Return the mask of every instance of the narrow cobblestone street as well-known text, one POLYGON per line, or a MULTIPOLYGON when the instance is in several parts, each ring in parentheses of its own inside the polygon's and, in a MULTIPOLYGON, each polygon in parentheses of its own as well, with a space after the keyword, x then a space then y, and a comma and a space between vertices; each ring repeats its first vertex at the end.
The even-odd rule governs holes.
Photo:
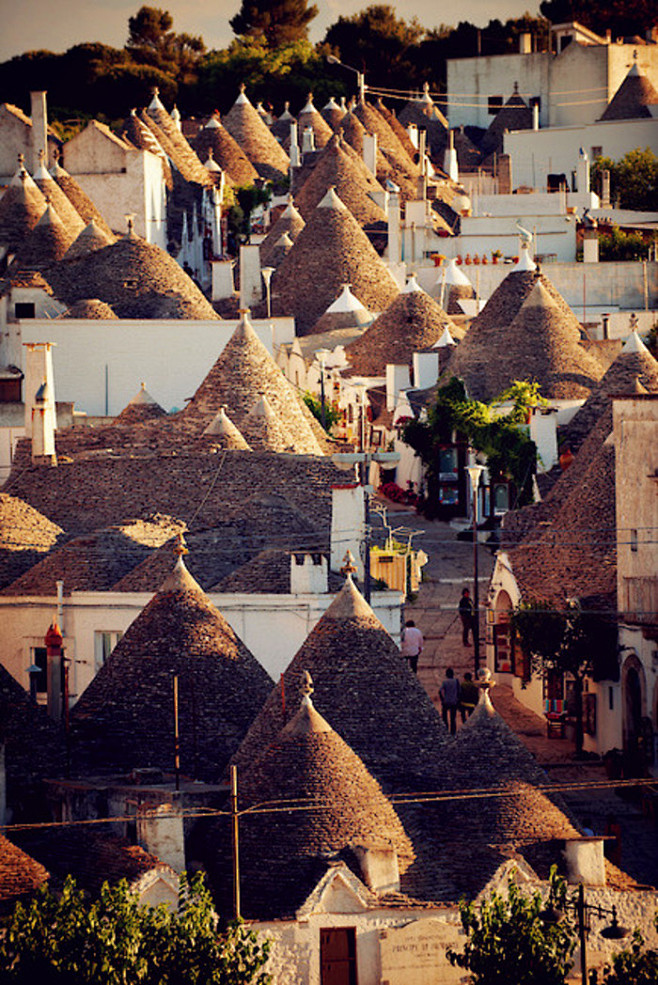
MULTIPOLYGON (((474 671, 473 646, 464 647, 457 608, 462 589, 467 586, 473 593, 473 547, 471 542, 458 540, 456 530, 447 523, 430 521, 410 510, 387 505, 392 526, 404 525, 423 533, 413 538, 414 547, 421 549, 429 556, 418 598, 405 606, 405 618, 412 618, 423 633, 425 646, 419 665, 419 677, 435 705, 440 709, 438 694, 447 667, 452 667, 460 680, 465 671, 474 671)), ((635 801, 618 795, 612 787, 603 790, 566 792, 565 799, 580 823, 589 818, 595 833, 604 833, 608 816, 614 813, 622 827, 622 868, 642 885, 658 886, 658 829, 656 821, 644 815, 635 801)), ((527 709, 514 698, 511 687, 498 684, 492 691, 492 700, 496 709, 526 745, 555 783, 600 782, 607 778, 602 762, 598 760, 579 762, 574 759, 574 745, 570 739, 548 739, 544 720, 527 709)), ((494 562, 493 554, 487 544, 479 544, 478 551, 480 602, 485 598, 494 562)), ((484 619, 480 638, 484 641, 484 619)), ((480 652, 484 663, 484 643, 480 652)))

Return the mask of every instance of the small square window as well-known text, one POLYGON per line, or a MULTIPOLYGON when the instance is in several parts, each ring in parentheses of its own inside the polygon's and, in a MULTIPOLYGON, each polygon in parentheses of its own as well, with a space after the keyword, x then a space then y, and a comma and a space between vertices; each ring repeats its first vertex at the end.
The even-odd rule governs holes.
POLYGON ((631 552, 638 552, 638 533, 637 529, 630 529, 630 546, 631 552))
POLYGON ((18 319, 33 319, 36 317, 35 310, 35 302, 17 302, 15 305, 15 317, 18 319))

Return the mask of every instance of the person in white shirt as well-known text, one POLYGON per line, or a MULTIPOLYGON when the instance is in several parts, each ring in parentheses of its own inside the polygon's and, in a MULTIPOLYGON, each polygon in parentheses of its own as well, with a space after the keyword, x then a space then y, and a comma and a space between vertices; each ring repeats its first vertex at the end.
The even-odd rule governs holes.
POLYGON ((421 631, 416 627, 414 620, 407 620, 403 631, 401 651, 402 655, 407 661, 411 670, 417 674, 418 660, 423 648, 424 641, 421 631))

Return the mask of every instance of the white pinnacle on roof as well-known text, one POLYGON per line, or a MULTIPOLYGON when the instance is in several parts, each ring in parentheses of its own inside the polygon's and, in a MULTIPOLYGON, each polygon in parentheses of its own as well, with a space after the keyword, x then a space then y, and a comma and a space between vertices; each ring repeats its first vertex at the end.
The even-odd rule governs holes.
POLYGON ((446 326, 440 338, 435 344, 432 348, 442 348, 457 345, 446 326))
POLYGON ((54 181, 54 180, 47 170, 45 163, 45 156, 42 150, 39 154, 39 163, 37 169, 34 174, 34 180, 37 181, 41 180, 44 181, 54 181))
POLYGON ((348 211, 346 207, 337 194, 335 190, 335 186, 330 186, 325 195, 318 204, 317 208, 322 208, 335 209, 341 211, 348 211))
POLYGON ((211 116, 205 125, 203 129, 211 129, 220 128, 221 125, 219 121, 215 116, 211 116))
POLYGON ((317 112, 313 103, 313 96, 312 92, 309 92, 306 104, 299 114, 301 115, 305 113, 312 113, 317 112))
POLYGON ((204 595, 202 588, 189 572, 186 567, 181 556, 179 556, 173 569, 159 588, 159 593, 190 591, 204 595))
POLYGON ((280 247, 293 247, 293 242, 287 232, 284 232, 278 240, 276 241, 275 246, 280 247))
POLYGON ((622 354, 641 353, 649 354, 648 350, 638 333, 634 330, 629 335, 625 341, 622 348, 622 354))
POLYGON ((289 102, 285 102, 284 106, 284 110, 280 117, 279 116, 279 121, 284 120, 294 120, 294 116, 290 112, 289 108, 290 104, 289 102))
POLYGON ((142 382, 138 393, 129 401, 129 405, 155 405, 157 402, 148 392, 145 387, 145 383, 142 382))
POLYGON ((181 115, 176 105, 175 104, 170 115, 172 119, 175 123, 180 123, 181 119, 181 115))
POLYGON ((214 159, 212 148, 209 148, 208 154, 208 158, 204 164, 204 166, 209 172, 216 173, 221 173, 221 169, 217 163, 214 159))
POLYGON ((340 111, 341 107, 336 103, 334 98, 332 95, 329 100, 323 109, 323 111, 332 111, 336 110, 340 111))
POLYGON ((166 112, 165 108, 159 97, 159 90, 157 86, 153 90, 153 96, 148 108, 149 111, 154 110, 161 110, 164 112, 166 112))
POLYGON ((241 84, 240 89, 240 93, 235 101, 234 105, 251 104, 245 92, 245 88, 244 84, 241 84))
MULTIPOLYGON (((469 279, 457 263, 455 257, 448 262, 445 273, 445 284, 451 286, 463 286, 473 288, 469 279)), ((443 283, 443 275, 440 268, 437 283, 443 283)))
POLYGON ((327 309, 326 313, 331 314, 358 311, 362 311, 368 314, 367 310, 357 297, 351 292, 349 284, 344 284, 341 292, 333 303, 327 309))
POLYGON ((401 291, 402 294, 407 293, 413 293, 420 292, 423 290, 417 280, 416 274, 413 273, 409 275, 407 282, 405 286, 401 291))
POLYGON ((527 271, 532 271, 536 270, 536 265, 530 256, 528 248, 524 246, 521 250, 519 260, 514 267, 512 272, 527 271))

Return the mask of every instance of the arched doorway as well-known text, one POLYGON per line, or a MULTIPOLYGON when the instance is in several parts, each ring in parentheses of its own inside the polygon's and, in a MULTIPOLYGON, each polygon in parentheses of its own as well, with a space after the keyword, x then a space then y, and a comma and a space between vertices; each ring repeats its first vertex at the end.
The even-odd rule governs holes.
POLYGON ((507 591, 501 590, 496 597, 494 607, 493 643, 494 647, 494 669, 496 673, 515 673, 515 668, 514 658, 515 656, 510 621, 512 606, 511 597, 507 591))
POLYGON ((651 756, 651 751, 646 749, 647 732, 645 717, 646 695, 646 681, 643 667, 636 655, 632 653, 624 662, 622 674, 622 708, 623 720, 622 725, 626 775, 641 775, 647 762, 647 752, 651 756))

